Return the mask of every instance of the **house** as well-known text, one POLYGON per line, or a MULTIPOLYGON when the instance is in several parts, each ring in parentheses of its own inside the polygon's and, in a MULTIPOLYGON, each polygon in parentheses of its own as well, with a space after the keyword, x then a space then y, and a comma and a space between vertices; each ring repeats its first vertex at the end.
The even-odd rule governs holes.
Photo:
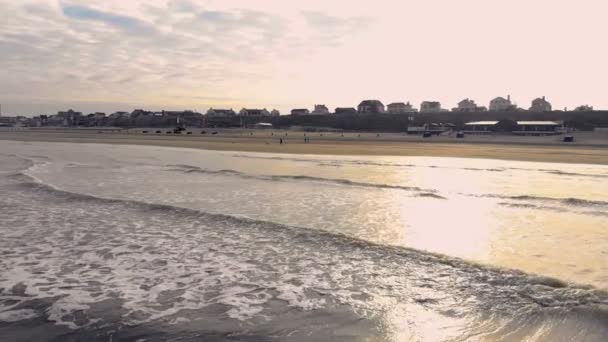
POLYGON ((132 111, 130 115, 131 118, 136 118, 140 116, 145 116, 154 114, 150 111, 148 111, 141 109, 136 109, 132 111))
POLYGON ((357 114, 357 109, 356 109, 352 107, 337 107, 335 110, 335 114, 357 114))
POLYGON ((320 115, 329 114, 329 109, 323 104, 319 105, 315 104, 314 107, 312 114, 320 115))
POLYGON ((532 101, 532 104, 529 110, 535 112, 550 112, 552 109, 551 103, 546 100, 544 95, 542 98, 537 98, 532 101))
POLYGON ((424 112, 428 113, 435 112, 441 112, 442 110, 440 102, 432 101, 423 101, 421 104, 420 108, 420 112, 424 112))
POLYGON ((273 109, 270 113, 271 116, 280 116, 281 114, 277 109, 273 109))
POLYGON ((266 108, 262 109, 249 109, 243 108, 239 113, 240 116, 247 116, 245 117, 254 116, 269 116, 270 114, 266 108))
POLYGON ((562 130, 558 129, 562 126, 560 123, 553 121, 517 121, 517 128, 513 132, 513 134, 520 135, 549 135, 560 134, 562 130))
POLYGON ((291 115, 305 115, 310 114, 310 111, 307 109, 292 109, 291 111, 291 115))
POLYGON ((210 108, 205 114, 209 117, 232 117, 236 116, 236 114, 233 109, 216 109, 210 108))
POLYGON ((392 114, 401 114, 412 113, 417 111, 410 103, 410 102, 405 103, 401 102, 395 102, 397 103, 392 103, 387 106, 387 113, 392 114))
POLYGON ((502 97, 498 97, 490 101, 490 105, 489 107, 490 111, 510 111, 514 109, 514 107, 511 101, 510 95, 508 95, 506 99, 502 97))
POLYGON ((358 113, 367 114, 373 114, 384 113, 385 111, 385 107, 383 103, 381 101, 377 100, 363 100, 358 106, 358 113))
POLYGON ((496 130, 496 126, 500 121, 477 121, 475 122, 471 122, 465 123, 464 128, 464 134, 491 134, 496 130))
POLYGON ((477 112, 486 111, 486 108, 482 106, 481 107, 476 104, 475 101, 468 98, 465 99, 459 102, 457 107, 452 109, 453 112, 477 112))
POLYGON ((574 111, 581 112, 588 111, 592 111, 595 109, 591 106, 587 105, 582 105, 575 108, 574 111))

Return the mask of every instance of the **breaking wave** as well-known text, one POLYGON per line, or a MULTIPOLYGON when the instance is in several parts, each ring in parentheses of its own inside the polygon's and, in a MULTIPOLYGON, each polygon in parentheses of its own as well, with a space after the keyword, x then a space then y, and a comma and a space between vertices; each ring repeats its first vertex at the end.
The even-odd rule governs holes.
POLYGON ((393 189, 431 193, 437 192, 433 189, 426 189, 415 187, 386 184, 379 184, 353 181, 345 179, 339 179, 318 177, 299 175, 257 175, 249 174, 234 170, 229 169, 213 170, 202 169, 194 166, 182 165, 169 165, 169 167, 179 167, 176 169, 168 169, 171 171, 178 171, 186 173, 196 173, 214 175, 226 175, 237 176, 246 179, 253 179, 269 181, 305 181, 321 183, 371 188, 386 189, 393 189))

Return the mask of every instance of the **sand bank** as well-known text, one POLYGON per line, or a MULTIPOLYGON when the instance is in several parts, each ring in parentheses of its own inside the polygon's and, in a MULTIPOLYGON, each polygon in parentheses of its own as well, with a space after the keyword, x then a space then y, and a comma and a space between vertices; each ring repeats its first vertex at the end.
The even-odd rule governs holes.
POLYGON ((457 157, 549 162, 608 164, 608 138, 597 138, 588 144, 579 142, 571 145, 562 143, 559 137, 468 137, 464 139, 445 137, 422 138, 395 134, 355 133, 342 134, 338 133, 306 133, 310 140, 309 144, 304 142, 303 132, 267 131, 246 131, 224 130, 213 136, 210 129, 205 135, 199 129, 187 135, 166 134, 166 130, 162 130, 163 134, 154 134, 152 130, 147 134, 133 132, 109 133, 99 133, 93 130, 44 130, 0 131, 0 140, 90 143, 149 145, 220 150, 279 153, 348 155, 384 155, 457 157), (285 143, 278 143, 281 137, 285 143))

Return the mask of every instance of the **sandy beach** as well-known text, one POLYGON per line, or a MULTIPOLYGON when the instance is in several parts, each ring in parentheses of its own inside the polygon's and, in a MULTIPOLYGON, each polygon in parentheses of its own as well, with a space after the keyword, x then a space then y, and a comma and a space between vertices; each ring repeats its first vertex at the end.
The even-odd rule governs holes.
POLYGON ((468 136, 462 140, 451 136, 426 138, 401 134, 373 133, 328 133, 269 130, 231 130, 193 129, 178 135, 165 133, 170 129, 162 129, 162 134, 155 134, 157 129, 150 129, 145 134, 139 129, 117 131, 89 129, 26 129, 22 130, 0 130, 0 140, 89 143, 149 145, 217 150, 305 154, 352 155, 382 155, 484 158, 508 160, 596 164, 608 164, 608 135, 582 133, 576 134, 576 142, 572 144, 561 143, 561 136, 537 137, 493 136, 468 136), (304 134, 311 139, 309 143, 304 142, 304 134))

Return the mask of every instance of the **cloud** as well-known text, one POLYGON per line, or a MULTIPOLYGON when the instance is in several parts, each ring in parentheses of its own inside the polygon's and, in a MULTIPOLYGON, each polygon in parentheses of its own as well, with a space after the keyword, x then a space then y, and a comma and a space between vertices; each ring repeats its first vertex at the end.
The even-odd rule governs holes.
POLYGON ((63 12, 66 17, 79 20, 87 20, 101 22, 118 28, 128 32, 143 34, 151 34, 156 32, 153 26, 135 18, 119 14, 108 12, 100 11, 89 7, 77 5, 62 5, 63 12))
POLYGON ((338 45, 347 37, 359 32, 367 29, 374 23, 374 19, 366 16, 344 17, 332 16, 320 11, 302 11, 301 13, 309 27, 316 33, 314 38, 328 45, 338 45))
POLYGON ((353 26, 353 18, 325 17, 320 14, 309 13, 303 17, 297 9, 280 12, 258 6, 251 6, 245 1, 233 7, 222 2, 177 0, 137 1, 108 0, 103 2, 84 0, 42 0, 6 1, 0 0, 0 11, 5 17, 0 23, 0 63, 1 73, 0 92, 5 102, 18 101, 22 103, 28 99, 51 99, 56 103, 74 100, 96 102, 165 104, 175 106, 178 100, 185 107, 231 99, 242 101, 234 103, 234 107, 260 101, 261 95, 268 94, 278 73, 277 64, 285 61, 303 59, 331 46, 331 41, 339 41, 352 33, 359 32, 353 26))

